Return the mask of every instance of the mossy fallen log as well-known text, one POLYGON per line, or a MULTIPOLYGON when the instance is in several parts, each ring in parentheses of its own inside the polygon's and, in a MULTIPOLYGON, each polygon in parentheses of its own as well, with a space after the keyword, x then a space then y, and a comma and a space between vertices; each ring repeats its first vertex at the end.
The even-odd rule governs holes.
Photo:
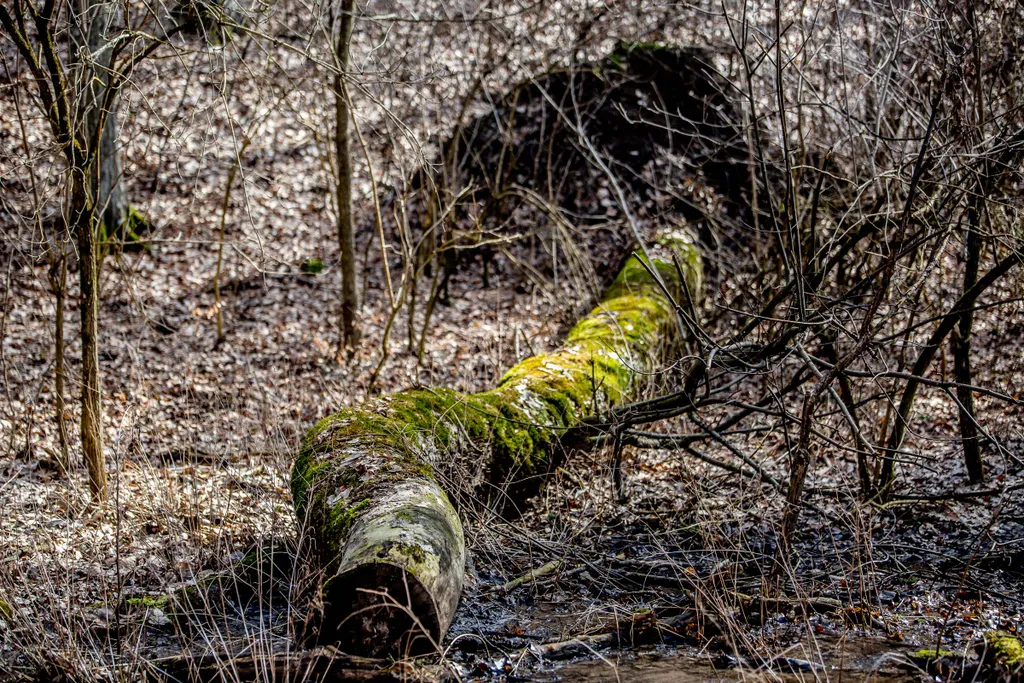
POLYGON ((701 258, 688 233, 679 231, 659 236, 649 255, 663 282, 659 285, 639 258, 630 256, 596 308, 573 327, 560 349, 526 359, 509 370, 492 391, 469 395, 443 388, 411 390, 379 398, 321 420, 304 439, 292 473, 292 495, 303 538, 319 571, 322 603, 314 637, 321 642, 334 642, 351 654, 422 651, 440 642, 454 614, 462 586, 466 550, 460 521, 452 499, 501 507, 534 491, 560 452, 560 438, 582 419, 632 396, 645 372, 650 371, 666 346, 681 340, 677 314, 662 285, 680 302, 701 292, 701 258))

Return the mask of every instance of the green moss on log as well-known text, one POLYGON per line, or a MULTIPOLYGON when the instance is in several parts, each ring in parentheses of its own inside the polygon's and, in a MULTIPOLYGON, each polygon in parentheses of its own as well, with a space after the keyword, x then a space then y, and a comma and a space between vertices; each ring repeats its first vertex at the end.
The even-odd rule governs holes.
POLYGON ((985 632, 984 636, 986 652, 986 657, 995 663, 1013 670, 1024 666, 1024 650, 1019 639, 1008 632, 999 630, 985 632))
MULTIPOLYGON (((372 400, 358 408, 348 409, 321 420, 305 437, 292 474, 293 499, 298 515, 320 540, 327 554, 336 553, 353 520, 385 483, 410 477, 433 478, 435 468, 447 470, 452 455, 473 447, 489 451, 484 475, 489 484, 507 483, 512 477, 531 478, 548 464, 551 450, 563 433, 584 418, 629 396, 636 375, 649 369, 667 333, 676 324, 673 306, 636 255, 629 257, 600 304, 571 329, 562 348, 526 359, 509 370, 493 391, 470 395, 443 388, 413 390, 372 400)), ((687 237, 678 235, 660 241, 662 250, 674 252, 686 275, 689 293, 701 291, 700 255, 687 237)), ((677 268, 670 258, 654 258, 653 266, 679 301, 684 295, 677 268)))
MULTIPOLYGON (((571 329, 562 348, 529 358, 512 367, 491 391, 470 395, 443 388, 411 390, 375 399, 320 420, 304 438, 292 472, 293 501, 300 522, 327 572, 351 574, 373 562, 390 564, 422 582, 428 594, 435 584, 452 590, 453 571, 460 586, 463 567, 451 568, 464 554, 460 523, 447 496, 467 494, 474 498, 497 499, 499 490, 514 498, 524 496, 551 466, 560 438, 583 419, 632 396, 636 378, 650 372, 666 343, 678 339, 677 316, 666 290, 680 303, 701 291, 700 256, 687 234, 679 233, 663 237, 652 249, 649 264, 630 256, 597 306, 571 329), (403 514, 426 516, 403 530, 403 514)), ((443 633, 455 605, 438 611, 438 631, 443 633)))
POLYGON ((302 273, 315 275, 321 273, 325 268, 325 264, 321 259, 313 257, 307 259, 300 264, 300 270, 302 273))

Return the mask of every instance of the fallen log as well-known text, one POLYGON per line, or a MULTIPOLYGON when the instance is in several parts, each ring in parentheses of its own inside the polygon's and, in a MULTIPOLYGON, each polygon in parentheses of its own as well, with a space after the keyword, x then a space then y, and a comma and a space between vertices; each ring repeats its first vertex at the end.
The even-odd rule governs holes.
POLYGON ((581 420, 629 398, 669 344, 678 343, 683 335, 673 302, 701 292, 701 259, 689 233, 677 231, 658 236, 646 265, 635 255, 628 259, 596 308, 573 327, 560 349, 526 359, 509 370, 493 391, 470 395, 443 388, 411 390, 375 399, 325 418, 306 435, 293 468, 291 486, 302 539, 319 577, 321 607, 310 637, 320 642, 332 642, 351 654, 411 653, 436 648, 451 622, 461 593, 466 553, 461 523, 452 499, 503 507, 509 501, 519 501, 535 490, 560 453, 560 438, 581 420))

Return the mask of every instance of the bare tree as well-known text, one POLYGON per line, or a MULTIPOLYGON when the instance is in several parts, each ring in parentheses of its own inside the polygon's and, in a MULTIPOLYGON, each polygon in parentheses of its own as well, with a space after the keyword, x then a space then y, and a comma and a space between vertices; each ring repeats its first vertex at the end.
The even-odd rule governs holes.
POLYGON ((81 396, 81 446, 89 473, 90 489, 94 502, 106 499, 107 486, 102 419, 102 382, 99 364, 99 244, 101 237, 102 185, 100 168, 104 135, 118 92, 137 65, 185 25, 170 28, 160 39, 141 33, 113 32, 117 4, 102 0, 89 0, 81 4, 48 0, 40 6, 24 0, 16 0, 10 5, 0 5, 0 28, 14 44, 29 69, 43 115, 59 151, 65 160, 66 226, 76 243, 78 251, 82 357, 81 396), (62 36, 72 33, 87 37, 88 48, 61 52, 57 47, 62 36))

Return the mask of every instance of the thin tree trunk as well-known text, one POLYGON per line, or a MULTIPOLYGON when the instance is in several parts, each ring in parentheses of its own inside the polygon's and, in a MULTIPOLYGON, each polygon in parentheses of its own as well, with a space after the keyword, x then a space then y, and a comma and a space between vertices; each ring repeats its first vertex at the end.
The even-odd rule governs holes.
MULTIPOLYGON (((857 403, 854 399, 849 377, 846 373, 841 373, 838 377, 840 399, 850 417, 854 440, 857 441, 857 434, 860 430, 857 409, 857 403)), ((866 499, 870 498, 873 492, 871 473, 867 458, 868 454, 863 445, 858 443, 856 454, 857 467, 862 496, 866 499)), ((838 336, 836 330, 826 330, 824 336, 821 353, 831 364, 837 364, 840 358, 838 336)))
POLYGON ((89 175, 93 183, 94 212, 102 230, 101 234, 106 240, 121 236, 121 230, 127 221, 129 209, 123 182, 123 167, 118 143, 117 114, 119 94, 115 94, 108 112, 101 112, 99 104, 105 96, 109 81, 108 72, 112 56, 107 44, 115 14, 109 0, 101 0, 88 9, 85 15, 89 21, 87 41, 90 54, 95 61, 87 71, 94 77, 89 86, 92 104, 87 117, 88 135, 92 134, 98 123, 102 122, 95 164, 97 169, 89 175))
POLYGON ((83 454, 89 473, 90 491, 94 502, 104 501, 107 493, 107 480, 103 444, 102 421, 102 388, 98 357, 98 317, 99 285, 94 213, 88 194, 85 172, 80 169, 72 169, 71 217, 78 243, 81 305, 82 383, 81 439, 83 454))
POLYGON ((126 237, 124 229, 128 219, 129 208, 124 186, 121 153, 117 143, 117 126, 116 115, 119 97, 115 97, 111 111, 107 112, 102 132, 97 160, 99 167, 97 206, 102 209, 101 217, 104 236, 108 239, 121 239, 126 237))
MULTIPOLYGON (((953 334, 953 343, 954 365, 957 385, 956 389, 959 403, 959 425, 966 469, 971 483, 978 483, 984 480, 984 468, 981 454, 975 415, 974 395, 969 386, 973 384, 971 362, 971 340, 974 315, 972 306, 962 313, 958 325, 953 334)), ((966 259, 963 292, 969 291, 976 284, 980 258, 980 238, 977 230, 980 199, 972 200, 966 236, 966 259)))
POLYGON ((60 450, 60 466, 66 475, 70 472, 70 462, 69 447, 65 414, 66 407, 65 398, 65 381, 64 316, 66 290, 67 256, 61 246, 62 252, 53 266, 51 276, 51 283, 55 297, 55 414, 60 450))
POLYGON ((80 17, 84 25, 76 27, 77 33, 85 35, 89 56, 83 72, 86 100, 77 137, 80 142, 80 150, 72 152, 71 174, 70 223, 78 245, 80 291, 82 363, 81 390, 81 438, 83 457, 87 465, 91 498, 97 503, 106 500, 107 480, 102 427, 102 381, 99 366, 98 312, 99 308, 101 256, 99 244, 106 207, 104 201, 120 179, 119 164, 116 160, 116 141, 109 138, 117 132, 103 106, 107 96, 112 51, 108 39, 116 15, 116 6, 107 0, 85 0, 80 17), (107 174, 108 194, 104 196, 103 178, 104 166, 107 174), (103 151, 109 153, 114 163, 102 156, 103 151), (104 141, 114 149, 103 149, 104 141))
POLYGON ((354 22, 355 0, 340 0, 338 18, 338 31, 335 47, 337 72, 334 79, 334 88, 336 128, 335 135, 335 151, 337 162, 336 202, 337 206, 337 224, 340 252, 340 264, 342 273, 341 346, 351 348, 357 344, 360 334, 356 320, 358 300, 354 234, 352 212, 352 171, 350 150, 349 125, 350 111, 346 89, 345 78, 349 62, 349 52, 354 22))
MULTIPOLYGON (((912 377, 924 377, 939 348, 961 319, 962 314, 973 307, 979 296, 987 289, 1017 266, 1024 258, 1019 252, 1012 252, 998 262, 967 291, 962 294, 947 314, 942 318, 930 337, 921 349, 911 371, 912 377)), ((878 490, 881 500, 887 500, 891 494, 891 489, 895 479, 895 468, 896 456, 903 445, 920 382, 916 379, 908 379, 895 415, 887 446, 887 452, 883 459, 878 490)))
POLYGON ((790 556, 792 533, 799 519, 800 503, 806 479, 813 457, 810 447, 810 435, 814 412, 817 406, 820 394, 805 394, 801 414, 801 425, 797 445, 793 453, 790 475, 790 480, 779 539, 779 560, 772 573, 776 578, 785 565, 785 560, 790 556))
MULTIPOLYGON (((980 449, 973 392, 968 388, 972 383, 971 350, 974 314, 972 307, 962 314, 953 339, 954 364, 959 405, 959 425, 966 469, 971 483, 978 483, 984 480, 984 467, 980 449)), ((979 230, 985 208, 987 189, 987 167, 978 183, 977 193, 968 203, 967 230, 965 238, 966 256, 963 291, 968 292, 977 281, 981 247, 979 230)), ((975 108, 980 137, 984 138, 985 117, 980 42, 973 3, 968 3, 968 15, 973 41, 976 72, 975 91, 975 108)))
POLYGON ((224 330, 220 284, 221 278, 226 228, 226 217, 230 204, 230 197, 234 181, 240 168, 241 158, 252 140, 247 135, 239 150, 234 163, 229 170, 225 185, 225 189, 221 209, 216 269, 213 283, 214 289, 216 316, 217 344, 222 343, 226 339, 224 330))

